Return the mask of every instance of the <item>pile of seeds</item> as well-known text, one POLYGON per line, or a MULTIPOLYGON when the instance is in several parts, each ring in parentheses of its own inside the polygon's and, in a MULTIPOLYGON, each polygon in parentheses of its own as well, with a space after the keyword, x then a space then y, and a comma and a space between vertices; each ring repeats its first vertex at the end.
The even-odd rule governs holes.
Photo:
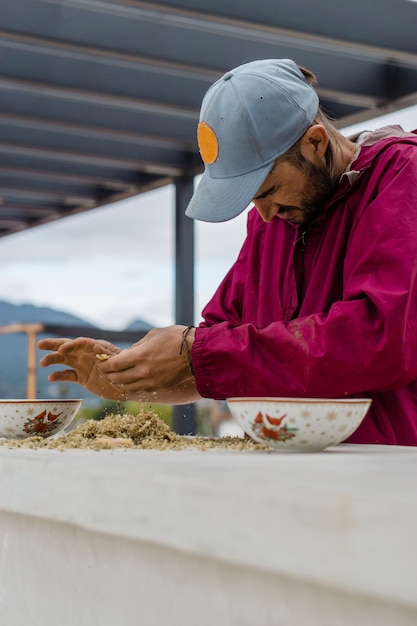
POLYGON ((65 450, 74 448, 96 450, 120 448, 141 449, 177 450, 189 448, 204 450, 215 448, 223 448, 239 450, 270 450, 269 446, 257 443, 251 439, 244 439, 237 437, 209 438, 195 436, 191 437, 181 436, 172 432, 167 424, 161 420, 155 412, 143 408, 136 416, 123 414, 112 414, 99 421, 89 420, 67 433, 56 437, 46 438, 35 436, 24 439, 0 440, 0 445, 10 448, 51 449, 65 450))

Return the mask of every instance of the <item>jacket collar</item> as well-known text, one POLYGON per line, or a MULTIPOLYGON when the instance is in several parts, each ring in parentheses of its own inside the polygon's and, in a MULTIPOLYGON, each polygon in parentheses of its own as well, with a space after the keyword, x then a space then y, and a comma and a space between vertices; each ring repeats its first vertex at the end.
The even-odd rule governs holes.
POLYGON ((382 127, 374 131, 366 131, 358 133, 349 137, 349 139, 357 144, 358 148, 353 158, 349 164, 346 170, 342 175, 341 180, 346 177, 352 185, 360 174, 371 165, 376 156, 388 147, 394 143, 403 142, 407 143, 411 141, 417 145, 417 131, 409 132, 404 131, 401 126, 397 125, 388 126, 382 127))

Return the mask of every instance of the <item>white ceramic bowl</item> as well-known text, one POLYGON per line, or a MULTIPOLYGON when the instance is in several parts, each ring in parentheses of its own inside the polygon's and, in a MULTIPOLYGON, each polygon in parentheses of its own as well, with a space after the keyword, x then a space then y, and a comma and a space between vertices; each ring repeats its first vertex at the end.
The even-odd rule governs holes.
POLYGON ((82 400, 74 399, 60 400, 38 399, 11 399, 9 400, 0 400, 0 437, 10 439, 20 439, 35 436, 47 437, 58 434, 71 423, 77 414, 82 404, 82 400))
POLYGON ((228 398, 227 402, 232 415, 248 435, 258 442, 265 443, 280 451, 319 451, 329 446, 337 444, 344 440, 355 431, 365 416, 371 404, 372 399, 318 399, 296 398, 257 398, 228 398))

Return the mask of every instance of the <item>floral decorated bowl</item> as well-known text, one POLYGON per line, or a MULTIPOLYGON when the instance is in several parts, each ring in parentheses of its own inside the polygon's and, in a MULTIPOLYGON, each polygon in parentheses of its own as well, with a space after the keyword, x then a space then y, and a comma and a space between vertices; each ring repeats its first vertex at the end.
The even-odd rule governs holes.
POLYGON ((38 399, 11 399, 9 400, 0 400, 0 437, 8 439, 21 439, 34 436, 47 437, 60 433, 71 423, 77 414, 82 404, 82 400, 74 399, 60 400, 38 399))
POLYGON ((322 450, 329 446, 338 444, 344 440, 356 430, 365 416, 371 404, 372 399, 318 399, 296 398, 243 398, 228 398, 227 402, 232 415, 248 435, 258 442, 267 444, 280 451, 302 451, 309 452, 322 450))

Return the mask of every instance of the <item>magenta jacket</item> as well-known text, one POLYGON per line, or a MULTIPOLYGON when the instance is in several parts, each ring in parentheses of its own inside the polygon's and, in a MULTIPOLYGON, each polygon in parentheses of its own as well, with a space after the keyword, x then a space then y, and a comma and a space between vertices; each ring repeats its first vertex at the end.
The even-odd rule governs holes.
POLYGON ((411 445, 417 445, 417 136, 392 127, 371 135, 362 146, 348 173, 342 176, 336 194, 303 236, 299 228, 276 217, 271 223, 264 223, 255 209, 249 211, 247 237, 236 261, 203 311, 203 321, 197 329, 192 354, 197 387, 201 396, 216 399, 239 396, 288 397, 372 397, 371 410, 348 442, 411 445))

